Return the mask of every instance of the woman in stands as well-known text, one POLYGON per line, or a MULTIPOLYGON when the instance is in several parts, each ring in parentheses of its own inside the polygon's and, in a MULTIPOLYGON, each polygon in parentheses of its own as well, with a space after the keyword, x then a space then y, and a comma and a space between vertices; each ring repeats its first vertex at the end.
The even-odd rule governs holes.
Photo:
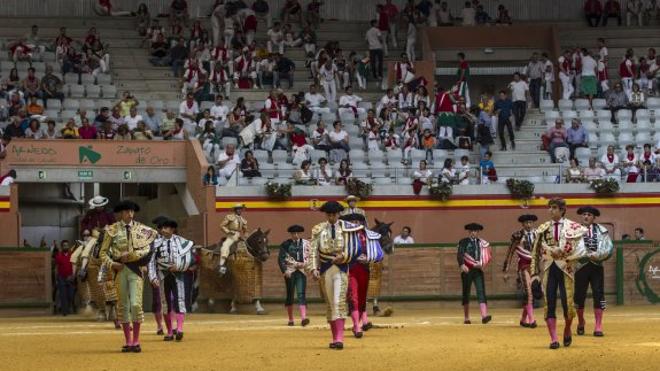
POLYGON ((144 37, 147 33, 147 29, 149 28, 151 20, 151 16, 147 6, 145 3, 141 3, 138 7, 136 14, 137 20, 137 28, 139 35, 144 37))
POLYGON ((94 7, 95 12, 100 16, 130 16, 134 14, 129 11, 122 11, 115 8, 112 4, 111 0, 98 0, 94 7))
POLYGON ((582 183, 586 180, 582 169, 580 168, 578 160, 574 158, 570 160, 570 167, 566 170, 565 179, 565 183, 582 183))
POLYGON ((349 164, 348 160, 344 159, 340 162, 339 168, 337 171, 337 181, 336 181, 338 185, 345 185, 347 181, 352 175, 352 171, 349 164))

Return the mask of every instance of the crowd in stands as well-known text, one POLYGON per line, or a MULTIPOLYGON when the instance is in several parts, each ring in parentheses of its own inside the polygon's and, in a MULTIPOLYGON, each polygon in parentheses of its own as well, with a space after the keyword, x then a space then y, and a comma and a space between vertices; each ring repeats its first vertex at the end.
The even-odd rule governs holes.
POLYGON ((615 18, 619 27, 625 17, 627 27, 634 24, 638 26, 643 26, 649 23, 652 18, 660 19, 660 5, 657 0, 630 0, 626 1, 626 7, 622 7, 621 2, 616 0, 586 0, 584 3, 584 14, 590 27, 607 26, 609 18, 615 18))

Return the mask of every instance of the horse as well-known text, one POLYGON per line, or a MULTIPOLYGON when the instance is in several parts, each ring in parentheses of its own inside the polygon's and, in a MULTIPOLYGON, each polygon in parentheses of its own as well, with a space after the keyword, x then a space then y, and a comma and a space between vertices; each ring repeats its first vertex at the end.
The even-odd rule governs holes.
MULTIPOLYGON (((237 313, 237 304, 254 302, 257 315, 266 313, 260 302, 262 287, 262 263, 268 259, 270 254, 268 247, 268 236, 270 230, 263 231, 259 227, 244 240, 239 240, 231 246, 229 256, 225 263, 228 267, 220 266, 220 248, 222 241, 202 250, 201 257, 203 267, 212 272, 205 277, 222 288, 231 287, 231 306, 230 313, 237 313), (228 275, 223 273, 228 271, 228 275)), ((209 307, 213 306, 214 298, 209 298, 209 307)), ((218 291, 212 287, 208 291, 218 291)))
MULTIPOLYGON (((380 311, 378 304, 378 297, 380 294, 383 265, 383 261, 370 264, 370 278, 368 286, 368 297, 373 298, 373 311, 374 315, 378 315, 380 311)), ((391 227, 394 223, 388 223, 382 222, 377 219, 375 219, 376 224, 370 229, 373 231, 381 235, 379 242, 384 253, 388 255, 393 254, 393 243, 391 227)), ((391 315, 391 309, 388 308, 384 311, 389 315, 391 315)))

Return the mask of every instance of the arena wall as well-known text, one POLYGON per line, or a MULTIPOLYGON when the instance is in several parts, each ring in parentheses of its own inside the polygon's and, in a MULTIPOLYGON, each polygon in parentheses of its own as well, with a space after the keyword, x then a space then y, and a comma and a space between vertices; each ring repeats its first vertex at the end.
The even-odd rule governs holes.
POLYGON ((0 308, 11 307, 33 307, 48 308, 52 303, 51 253, 47 249, 0 247, 0 281, 2 285, 0 292, 0 308))

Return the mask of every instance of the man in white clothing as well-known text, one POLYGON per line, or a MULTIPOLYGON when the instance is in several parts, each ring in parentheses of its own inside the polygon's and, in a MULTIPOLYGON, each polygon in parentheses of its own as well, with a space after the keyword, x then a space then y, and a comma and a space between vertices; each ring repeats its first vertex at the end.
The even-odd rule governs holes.
POLYGON ((325 95, 327 100, 331 102, 336 102, 337 98, 337 89, 336 85, 337 77, 337 67, 329 57, 327 61, 320 69, 319 72, 319 78, 324 89, 325 95))
POLYGON ((562 56, 558 58, 559 72, 559 77, 562 84, 562 88, 563 92, 562 97, 565 101, 566 100, 570 99, 575 89, 574 89, 571 76, 571 50, 566 50, 562 56))
POLYGON ((214 106, 210 110, 210 115, 214 122, 214 126, 217 128, 224 125, 227 120, 227 116, 229 112, 229 108, 223 104, 224 102, 223 96, 219 93, 216 97, 214 106))
POLYGON ((356 118, 365 114, 366 112, 364 108, 358 107, 358 105, 362 100, 362 98, 353 94, 352 86, 348 86, 345 90, 346 94, 340 97, 339 106, 338 110, 341 118, 345 113, 351 114, 356 116, 356 118))
POLYGON ((135 129, 137 126, 138 122, 143 120, 143 117, 137 113, 137 108, 133 106, 130 110, 130 114, 128 116, 124 117, 124 121, 125 123, 131 131, 135 129))
POLYGON ((218 172, 218 176, 222 176, 228 179, 230 178, 240 164, 240 160, 239 156, 235 151, 235 144, 228 144, 225 149, 225 151, 219 153, 217 158, 218 172))
POLYGON ((305 93, 304 97, 307 108, 316 113, 321 114, 326 114, 330 113, 330 108, 326 107, 322 107, 320 106, 327 102, 326 98, 322 94, 318 93, 316 84, 311 84, 309 92, 305 93))
POLYGON ((415 242, 411 235, 411 228, 408 226, 404 226, 400 235, 396 236, 393 241, 394 245, 414 244, 415 242))
POLYGON ((519 129, 523 122, 526 114, 528 97, 530 99, 530 94, 529 87, 527 83, 521 79, 520 73, 516 72, 514 75, 514 79, 509 85, 511 92, 511 97, 513 104, 513 113, 514 115, 516 128, 519 129))
POLYGON ((365 37, 369 47, 369 58, 374 79, 381 79, 383 76, 383 37, 381 32, 377 26, 377 20, 371 20, 371 28, 367 32, 365 37))
POLYGON ((199 108, 197 103, 194 99, 193 93, 188 93, 185 100, 180 104, 179 113, 180 116, 183 120, 185 126, 196 125, 196 118, 199 113, 199 108))
POLYGON ((268 52, 272 54, 274 48, 277 48, 278 53, 283 56, 284 52, 284 35, 280 26, 280 22, 275 22, 273 28, 267 31, 268 39, 267 46, 268 52))

